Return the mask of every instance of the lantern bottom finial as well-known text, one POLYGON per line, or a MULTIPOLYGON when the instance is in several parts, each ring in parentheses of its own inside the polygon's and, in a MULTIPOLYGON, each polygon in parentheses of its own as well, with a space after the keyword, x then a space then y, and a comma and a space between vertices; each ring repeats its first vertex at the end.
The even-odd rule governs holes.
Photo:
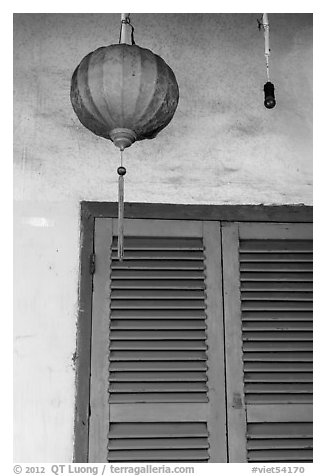
POLYGON ((135 141, 136 139, 136 135, 131 129, 123 128, 115 128, 109 132, 110 138, 113 142, 115 146, 119 148, 122 151, 126 148, 131 146, 135 141))

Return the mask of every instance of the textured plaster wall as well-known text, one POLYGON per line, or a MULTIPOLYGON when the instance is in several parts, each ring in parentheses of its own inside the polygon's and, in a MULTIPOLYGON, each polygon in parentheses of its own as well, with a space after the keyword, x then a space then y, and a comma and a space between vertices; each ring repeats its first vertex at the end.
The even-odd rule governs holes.
MULTIPOLYGON (((79 241, 79 201, 84 200, 116 201, 116 176, 119 154, 111 143, 92 134, 81 126, 70 105, 69 92, 71 74, 84 55, 100 46, 118 42, 119 14, 16 14, 14 20, 14 89, 15 251, 15 457, 17 461, 71 461, 73 438, 74 373, 71 359, 75 348, 75 329, 77 312, 79 241)), ((256 20, 260 13, 245 14, 132 14, 136 43, 162 56, 175 72, 180 87, 180 102, 173 121, 155 140, 137 143, 124 153, 127 168, 126 201, 146 202, 233 204, 312 204, 312 16, 308 14, 271 14, 271 77, 276 87, 277 107, 271 111, 264 108, 262 91, 265 80, 263 34, 258 32, 256 20)))

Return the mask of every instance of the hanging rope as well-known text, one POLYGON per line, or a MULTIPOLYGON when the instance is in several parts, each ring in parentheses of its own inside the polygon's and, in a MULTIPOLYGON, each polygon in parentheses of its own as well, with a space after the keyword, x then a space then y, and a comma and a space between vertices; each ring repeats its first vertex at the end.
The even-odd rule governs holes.
POLYGON ((270 48, 269 43, 269 29, 268 14, 264 12, 260 20, 257 19, 259 31, 263 28, 264 32, 265 44, 265 55, 266 67, 267 81, 270 82, 269 65, 270 48))
POLYGON ((126 169, 123 165, 123 151, 121 151, 121 165, 118 167, 117 172, 119 176, 118 183, 118 257, 119 261, 123 261, 124 253, 124 176, 126 173, 126 169))
POLYGON ((131 23, 130 18, 130 14, 122 14, 120 29, 119 40, 119 44, 124 43, 126 43, 126 39, 123 36, 123 30, 125 27, 125 25, 128 25, 131 29, 131 44, 134 45, 135 45, 134 34, 134 27, 131 23))
POLYGON ((269 27, 268 14, 264 12, 260 20, 257 20, 259 31, 262 27, 264 31, 265 47, 265 55, 266 69, 267 81, 264 86, 264 90, 265 98, 264 104, 266 108, 271 109, 275 107, 276 101, 275 102, 274 85, 270 82, 269 61, 270 52, 269 31, 269 27))
POLYGON ((268 14, 264 12, 263 17, 263 26, 264 30, 265 46, 265 53, 266 67, 267 81, 270 82, 269 67, 269 58, 270 54, 269 39, 269 29, 268 14))

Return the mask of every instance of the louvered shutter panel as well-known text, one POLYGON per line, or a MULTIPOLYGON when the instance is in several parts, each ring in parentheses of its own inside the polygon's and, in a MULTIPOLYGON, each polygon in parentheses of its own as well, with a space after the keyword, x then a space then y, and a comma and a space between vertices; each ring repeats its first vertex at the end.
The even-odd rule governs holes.
POLYGON ((312 225, 294 224, 243 224, 224 224, 223 229, 223 258, 224 268, 229 267, 229 272, 224 275, 225 288, 227 351, 226 356, 229 417, 229 434, 236 432, 241 451, 231 448, 231 461, 266 462, 312 462, 312 225), (231 348, 236 344, 240 350, 237 355, 231 354, 231 348))
POLYGON ((223 325, 222 304, 219 223, 158 220, 125 220, 125 254, 123 263, 117 259, 117 222, 111 219, 96 219, 95 230, 96 272, 94 276, 90 438, 90 462, 184 461, 193 462, 226 462, 226 448, 223 325))

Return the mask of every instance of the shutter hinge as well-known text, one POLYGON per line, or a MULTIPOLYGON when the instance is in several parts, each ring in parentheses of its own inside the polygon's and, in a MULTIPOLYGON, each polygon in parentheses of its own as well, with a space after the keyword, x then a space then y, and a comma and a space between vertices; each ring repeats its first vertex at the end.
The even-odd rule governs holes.
POLYGON ((89 268, 90 274, 94 274, 95 272, 95 253, 91 253, 90 255, 89 268))

